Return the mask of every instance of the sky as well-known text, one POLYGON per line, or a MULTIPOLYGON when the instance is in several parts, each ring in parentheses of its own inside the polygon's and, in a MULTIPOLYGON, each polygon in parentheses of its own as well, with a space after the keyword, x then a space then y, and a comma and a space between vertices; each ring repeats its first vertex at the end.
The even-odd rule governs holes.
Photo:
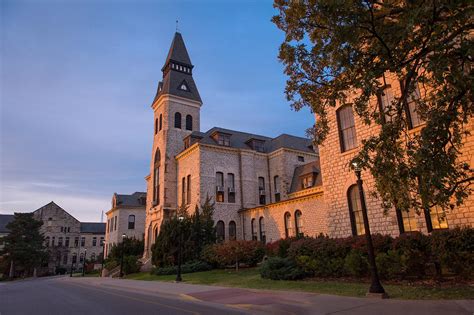
POLYGON ((194 66, 193 75, 203 101, 201 109, 201 132, 216 126, 269 136, 285 133, 305 137, 305 130, 315 122, 309 110, 293 111, 284 94, 286 77, 276 55, 285 35, 269 20, 276 13, 271 1, 221 1, 69 0, 1 0, 0 5, 0 102, 0 214, 34 211, 52 200, 81 221, 101 221, 101 213, 110 209, 113 192, 125 194, 146 190, 144 177, 149 173, 153 133, 153 113, 150 106, 162 75, 161 71, 176 28, 176 19, 194 66))

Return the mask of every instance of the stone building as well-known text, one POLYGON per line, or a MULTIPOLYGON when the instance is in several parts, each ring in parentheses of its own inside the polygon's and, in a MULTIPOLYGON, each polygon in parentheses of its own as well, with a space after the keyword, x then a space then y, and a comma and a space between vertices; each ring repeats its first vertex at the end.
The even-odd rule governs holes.
POLYGON ((41 230, 45 239, 45 243, 50 253, 50 257, 47 266, 44 267, 48 273, 55 273, 59 268, 69 270, 82 268, 85 259, 89 261, 95 261, 102 256, 105 233, 105 223, 94 223, 80 222, 66 211, 55 203, 50 201, 50 203, 38 209, 33 212, 34 218, 43 222, 41 230))
MULTIPOLYGON (((241 239, 247 240, 255 239, 267 242, 299 234, 316 235, 323 233, 333 237, 346 236, 362 233, 360 205, 355 187, 355 175, 347 169, 349 161, 356 153, 361 140, 373 132, 377 132, 376 127, 363 126, 360 120, 352 114, 351 108, 337 108, 329 115, 331 132, 323 147, 315 148, 309 139, 283 134, 274 138, 215 127, 203 133, 200 129, 200 109, 203 103, 193 77, 193 66, 180 33, 176 33, 162 70, 163 76, 151 106, 154 114, 154 134, 149 176, 145 177, 147 187, 144 266, 148 266, 151 246, 157 237, 162 222, 176 213, 177 208, 183 205, 191 212, 209 196, 215 201, 215 219, 218 237, 222 240, 241 239)), ((426 231, 422 218, 396 212, 384 215, 380 202, 367 194, 370 222, 374 231, 396 235, 403 231, 418 229, 426 231)), ((430 217, 434 228, 442 228, 474 223, 473 201, 471 196, 463 207, 447 214, 447 221, 442 219, 443 215, 437 211, 430 217)), ((466 140, 466 158, 473 164, 474 142, 472 137, 466 140)), ((363 173, 363 178, 369 192, 374 182, 368 174, 363 173)), ((422 124, 417 117, 412 117, 413 132, 417 132, 422 124)), ((410 114, 416 113, 410 108, 410 114)))
POLYGON ((130 195, 120 194, 114 193, 112 200, 112 208, 106 212, 107 218, 107 222, 105 238, 105 249, 104 254, 106 258, 111 247, 121 242, 124 234, 129 238, 134 238, 139 240, 143 240, 144 236, 146 213, 146 192, 136 192, 130 195))

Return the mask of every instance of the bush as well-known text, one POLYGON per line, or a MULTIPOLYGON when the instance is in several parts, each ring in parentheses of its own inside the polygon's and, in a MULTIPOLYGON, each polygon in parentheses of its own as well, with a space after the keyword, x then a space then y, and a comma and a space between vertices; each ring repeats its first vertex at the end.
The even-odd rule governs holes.
POLYGON ((298 266, 296 264, 292 259, 286 258, 275 257, 271 257, 262 264, 260 269, 260 273, 262 278, 270 279, 275 280, 296 280, 305 278, 308 274, 304 270, 298 266))
POLYGON ((393 279, 402 274, 402 270, 404 265, 402 258, 397 251, 390 250, 386 253, 379 253, 376 257, 376 263, 379 274, 381 278, 386 279, 393 279))
POLYGON ((226 267, 226 266, 244 264, 248 266, 254 266, 263 259, 265 252, 263 245, 257 241, 247 241, 241 240, 239 241, 231 241, 220 244, 215 244, 204 248, 201 256, 204 261, 213 266, 218 267, 226 267))
POLYGON ((444 266, 451 272, 463 278, 471 279, 474 278, 474 229, 470 228, 457 228, 449 230, 434 231, 431 237, 432 251, 436 262, 444 266))
POLYGON ((352 249, 349 254, 345 257, 344 268, 347 273, 352 276, 359 277, 366 276, 368 273, 368 263, 367 259, 360 250, 352 249))
POLYGON ((403 276, 416 276, 421 279, 426 273, 427 264, 432 261, 430 238, 427 236, 419 232, 411 232, 400 235, 398 238, 394 239, 393 246, 393 250, 397 251, 400 256, 401 256, 402 268, 401 272, 403 276))
POLYGON ((110 271, 118 266, 119 264, 116 260, 108 259, 104 265, 104 268, 110 271))
POLYGON ((123 265, 123 273, 126 274, 130 274, 139 272, 141 267, 141 263, 138 259, 140 258, 137 256, 133 256, 129 255, 131 256, 124 256, 123 265))
MULTIPOLYGON (((205 262, 201 261, 193 261, 195 262, 190 262, 182 265, 181 270, 183 274, 203 271, 207 271, 212 269, 211 265, 205 262)), ((153 269, 151 273, 155 275, 168 275, 177 274, 177 266, 169 266, 171 267, 155 268, 153 269)))

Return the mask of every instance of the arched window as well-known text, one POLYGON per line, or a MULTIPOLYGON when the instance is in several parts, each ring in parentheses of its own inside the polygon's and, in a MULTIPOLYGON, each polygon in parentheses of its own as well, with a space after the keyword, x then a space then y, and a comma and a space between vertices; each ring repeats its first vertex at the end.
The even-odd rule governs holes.
POLYGON ((251 230, 252 240, 257 240, 257 236, 256 225, 255 219, 254 217, 251 221, 251 230))
POLYGON ((155 136, 158 132, 158 119, 155 119, 154 130, 155 136))
POLYGON ((266 243, 265 227, 264 218, 265 217, 260 217, 259 222, 260 240, 262 243, 266 243))
POLYGON ((93 262, 95 262, 96 258, 96 254, 94 253, 92 253, 91 256, 90 260, 93 262))
POLYGON ((72 258, 72 262, 74 265, 77 261, 77 253, 73 253, 72 258))
POLYGON ((192 117, 191 115, 187 115, 186 118, 186 130, 191 130, 192 132, 193 126, 193 122, 192 117))
POLYGON ((161 157, 159 149, 157 149, 155 155, 154 161, 153 190, 153 205, 157 205, 160 204, 160 183, 159 185, 160 177, 159 179, 160 173, 160 169, 161 157))
POLYGON ((162 129, 162 114, 160 114, 159 119, 159 131, 163 130, 162 129))
POLYGON ((359 192, 358 186, 354 184, 354 185, 350 186, 347 193, 350 216, 352 231, 353 235, 361 235, 365 234, 361 202, 359 192))
POLYGON ((225 226, 223 221, 218 221, 216 225, 217 239, 218 242, 223 242, 225 239, 225 226))
POLYGON ((135 227, 135 215, 129 215, 128 220, 128 229, 134 229, 135 227))
POLYGON ((344 152, 357 147, 357 141, 355 125, 353 112, 351 106, 347 105, 340 108, 336 111, 339 133, 339 137, 340 141, 341 151, 344 152))
POLYGON ((174 127, 177 128, 181 129, 181 114, 178 112, 175 113, 174 127))
POLYGON ((287 238, 292 236, 291 225, 291 214, 288 212, 286 212, 284 216, 285 233, 285 237, 287 238))
POLYGON ((230 221, 229 224, 229 240, 236 240, 236 223, 234 221, 230 221))
POLYGON ((154 230, 153 235, 154 236, 153 243, 155 242, 158 236, 158 226, 155 226, 154 230))
POLYGON ((295 213, 295 222, 296 236, 302 236, 303 234, 303 228, 302 213, 300 210, 296 210, 295 213))

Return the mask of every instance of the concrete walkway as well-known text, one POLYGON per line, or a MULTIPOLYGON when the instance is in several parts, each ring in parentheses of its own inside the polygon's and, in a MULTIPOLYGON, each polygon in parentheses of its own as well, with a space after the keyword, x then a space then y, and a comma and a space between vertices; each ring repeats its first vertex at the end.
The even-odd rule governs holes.
POLYGON ((151 295, 162 296, 201 303, 209 303, 220 305, 230 306, 252 314, 262 313, 283 314, 399 314, 407 315, 414 314, 427 314, 432 315, 443 314, 474 314, 474 300, 426 300, 418 301, 389 299, 385 300, 366 298, 345 297, 329 295, 290 291, 276 291, 247 289, 165 282, 104 278, 89 278, 61 278, 56 281, 71 281, 87 285, 132 292, 139 292, 151 295))

